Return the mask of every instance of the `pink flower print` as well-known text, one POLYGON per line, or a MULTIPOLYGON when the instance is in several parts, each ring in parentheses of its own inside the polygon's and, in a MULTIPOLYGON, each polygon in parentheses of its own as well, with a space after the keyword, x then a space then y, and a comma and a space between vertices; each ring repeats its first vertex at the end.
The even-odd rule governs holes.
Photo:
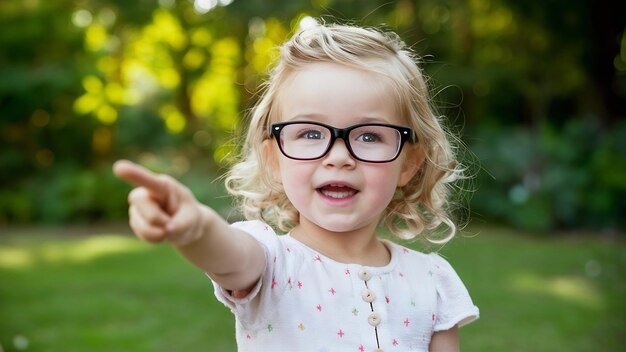
POLYGON ((276 263, 277 259, 276 255, 275 257, 274 255, 273 262, 276 263))
POLYGON ((287 246, 286 251, 290 253, 291 251, 289 247, 288 248, 287 246))
POLYGON ((288 284, 290 288, 293 288, 292 280, 290 276, 287 281, 287 285, 288 284))
POLYGON ((275 278, 275 277, 272 278, 271 287, 272 289, 275 288, 276 284, 277 286, 277 282, 275 278))
POLYGON ((351 273, 349 268, 346 268, 345 270, 345 274, 349 276, 350 276, 351 273))
POLYGON ((321 262, 321 258, 320 255, 316 255, 314 258, 314 261, 318 261, 321 262))
POLYGON ((405 248, 403 248, 403 252, 404 254, 408 254, 409 252, 409 250, 405 248))
POLYGON ((346 334, 341 330, 343 329, 339 329, 338 333, 336 334, 341 338, 346 334))
POLYGON ((319 303, 316 307, 316 308, 320 313, 322 311, 322 307, 319 303))
POLYGON ((404 277, 404 275, 401 271, 399 274, 400 277, 404 277))
POLYGON ((301 289, 303 285, 301 281, 298 281, 297 284, 298 288, 301 289))
POLYGON ((405 327, 408 327, 409 323, 410 325, 410 320, 409 322, 408 318, 406 318, 403 323, 404 323, 405 327))
POLYGON ((248 333, 246 336, 247 339, 251 339, 251 337, 248 333))
POLYGON ((388 305, 390 302, 390 298, 387 296, 385 296, 385 300, 388 305))
POLYGON ((393 339, 392 344, 394 346, 398 346, 399 343, 398 342, 396 339, 393 339))
POLYGON ((360 352, 364 352, 365 350, 364 346, 362 345, 361 344, 358 348, 358 349, 360 352))
POLYGON ((335 295, 336 292, 334 288, 331 287, 328 291, 333 295, 335 295))
POLYGON ((264 225, 264 231, 269 231, 269 226, 268 225, 264 225))
POLYGON ((436 316, 433 312, 432 317, 432 321, 435 321, 436 320, 436 316))

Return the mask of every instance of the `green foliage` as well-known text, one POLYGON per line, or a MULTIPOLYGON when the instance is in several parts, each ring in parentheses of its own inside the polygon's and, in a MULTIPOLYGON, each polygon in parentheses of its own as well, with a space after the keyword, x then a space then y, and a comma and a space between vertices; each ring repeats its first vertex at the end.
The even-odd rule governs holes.
POLYGON ((126 197, 123 184, 114 178, 109 168, 91 169, 80 169, 71 164, 56 167, 53 169, 38 173, 32 178, 25 180, 11 189, 4 190, 0 196, 0 206, 1 222, 28 222, 37 219, 50 223, 59 223, 73 221, 78 221, 82 222, 121 218, 126 215, 122 205, 126 203, 126 197))
MULTIPOLYGON (((114 177, 109 164, 105 164, 95 168, 79 168, 72 164, 65 164, 37 173, 34 177, 24 180, 12 188, 0 190, 0 224, 15 223, 25 223, 39 221, 50 224, 103 222, 113 220, 119 220, 127 218, 127 195, 131 187, 114 177)), ((227 216, 231 204, 222 183, 216 180, 217 176, 205 162, 197 161, 192 170, 187 170, 189 161, 179 155, 167 160, 148 155, 143 157, 154 170, 176 175, 181 167, 185 170, 184 175, 180 177, 182 182, 190 188, 199 200, 227 216), (172 167, 172 160, 179 162, 172 167)))
MULTIPOLYGON (((463 116, 470 145, 496 180, 481 175, 480 187, 472 204, 479 216, 499 219, 525 228, 544 229, 582 226, 624 229, 622 196, 625 168, 622 158, 624 127, 617 122, 626 115, 626 40, 622 22, 596 2, 572 1, 565 7, 536 0, 521 2, 509 0, 405 0, 383 3, 374 0, 220 1, 212 8, 202 8, 211 2, 162 0, 138 1, 37 1, 3 0, 0 4, 0 122, 0 224, 10 223, 118 220, 124 216, 123 194, 128 190, 111 179, 110 166, 118 157, 137 160, 160 171, 173 171, 180 179, 216 178, 234 156, 248 109, 255 101, 257 88, 277 54, 275 47, 295 31, 305 16, 314 16, 328 22, 345 22, 386 27, 399 33, 419 54, 433 92, 435 104, 451 119, 450 124, 462 124, 456 117, 463 116), (589 125, 578 117, 590 115, 597 121, 589 125)), ((192 187, 203 196, 221 191, 200 183, 192 187)))
POLYGON ((508 132, 498 127, 484 128, 476 132, 477 140, 471 145, 481 163, 482 171, 479 175, 478 190, 473 200, 473 212, 494 217, 518 227, 544 231, 565 228, 585 227, 612 230, 623 228, 626 224, 620 214, 626 213, 626 204, 623 200, 626 195, 626 177, 623 166, 623 156, 626 152, 626 123, 622 122, 610 131, 602 131, 593 120, 574 119, 569 121, 560 129, 544 123, 537 132, 521 129, 508 132))

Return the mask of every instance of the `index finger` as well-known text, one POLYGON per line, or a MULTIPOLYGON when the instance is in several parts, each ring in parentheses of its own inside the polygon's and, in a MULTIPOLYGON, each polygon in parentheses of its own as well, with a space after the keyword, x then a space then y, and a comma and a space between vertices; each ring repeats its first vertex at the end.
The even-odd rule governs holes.
POLYGON ((167 186, 164 181, 155 174, 147 169, 141 166, 127 160, 118 160, 113 166, 113 173, 119 178, 135 186, 139 186, 148 189, 152 194, 161 195, 165 193, 167 189, 167 186))

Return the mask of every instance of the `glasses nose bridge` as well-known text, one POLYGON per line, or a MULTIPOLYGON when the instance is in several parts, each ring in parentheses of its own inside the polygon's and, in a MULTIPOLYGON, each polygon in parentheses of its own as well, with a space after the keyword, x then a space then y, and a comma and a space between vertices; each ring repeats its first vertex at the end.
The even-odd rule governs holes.
POLYGON ((329 148, 333 147, 336 141, 336 139, 341 139, 345 142, 343 143, 350 148, 349 138, 348 137, 350 133, 351 129, 352 128, 346 128, 342 129, 333 127, 330 127, 330 128, 332 135, 332 139, 329 148))
POLYGON ((334 147, 335 143, 337 139, 342 139, 344 143, 344 146, 351 157, 355 157, 350 144, 349 139, 349 135, 353 128, 349 127, 350 128, 337 128, 330 126, 326 126, 331 132, 331 139, 327 148, 325 155, 327 155, 334 147))

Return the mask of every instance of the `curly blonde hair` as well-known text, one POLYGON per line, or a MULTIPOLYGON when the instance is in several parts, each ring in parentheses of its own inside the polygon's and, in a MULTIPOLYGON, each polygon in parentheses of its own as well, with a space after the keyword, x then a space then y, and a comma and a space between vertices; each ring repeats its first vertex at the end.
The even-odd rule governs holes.
POLYGON ((445 243, 455 235, 456 227, 449 214, 448 200, 451 182, 461 177, 462 172, 439 118, 435 115, 431 106, 426 82, 417 62, 417 58, 394 33, 347 25, 330 24, 325 25, 320 24, 298 32, 280 47, 280 59, 261 88, 260 99, 251 111, 251 119, 239 162, 232 167, 226 178, 226 189, 240 200, 240 206, 245 218, 263 220, 286 232, 290 231, 298 222, 298 213, 287 197, 280 182, 273 177, 264 154, 263 142, 270 138, 269 125, 278 120, 277 109, 279 92, 285 81, 293 72, 306 65, 319 62, 331 62, 387 76, 392 83, 398 110, 406 120, 407 125, 414 130, 425 158, 417 173, 404 187, 398 188, 394 197, 383 214, 380 225, 386 225, 394 236, 409 240, 420 236, 433 243, 445 243))

